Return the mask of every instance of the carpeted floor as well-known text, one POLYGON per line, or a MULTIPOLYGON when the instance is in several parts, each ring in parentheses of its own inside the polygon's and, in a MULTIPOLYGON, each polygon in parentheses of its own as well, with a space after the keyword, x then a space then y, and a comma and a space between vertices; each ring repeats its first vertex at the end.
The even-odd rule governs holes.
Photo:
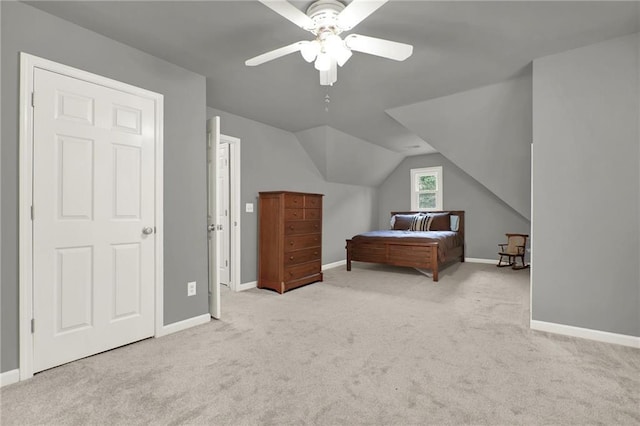
POLYGON ((240 293, 222 292, 223 319, 159 339, 151 339, 55 368, 0 390, 2 425, 47 424, 211 424, 220 425, 271 424, 382 424, 393 425, 421 424, 607 424, 640 424, 640 351, 636 349, 529 331, 529 271, 514 271, 489 265, 459 264, 443 270, 439 284, 412 270, 357 263, 351 273, 340 267, 326 272, 325 281, 281 294, 256 289, 240 293))

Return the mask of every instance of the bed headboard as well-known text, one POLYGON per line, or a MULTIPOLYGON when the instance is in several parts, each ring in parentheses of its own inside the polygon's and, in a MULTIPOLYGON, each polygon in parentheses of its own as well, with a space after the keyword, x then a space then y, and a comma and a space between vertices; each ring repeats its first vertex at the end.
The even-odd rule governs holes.
MULTIPOLYGON (((459 217, 460 218, 458 231, 464 238, 465 230, 465 211, 455 210, 445 210, 443 211, 430 211, 426 213, 450 213, 459 217)), ((410 214, 425 213, 424 211, 402 211, 400 212, 391 212, 391 216, 398 214, 410 214)))

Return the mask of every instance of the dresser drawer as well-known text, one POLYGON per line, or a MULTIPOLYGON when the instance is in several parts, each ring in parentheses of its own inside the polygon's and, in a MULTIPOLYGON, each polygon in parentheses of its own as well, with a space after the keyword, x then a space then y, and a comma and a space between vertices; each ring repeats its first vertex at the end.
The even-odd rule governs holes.
POLYGON ((309 262, 315 260, 320 260, 321 254, 321 247, 312 248, 289 252, 285 253, 284 258, 284 266, 292 265, 309 262))
POLYGON ((294 266, 286 267, 284 271, 284 281, 291 281, 299 279, 316 274, 320 273, 321 269, 321 260, 312 262, 306 263, 294 266))
POLYGON ((321 222, 317 220, 315 221, 285 221, 285 235, 307 234, 312 233, 316 233, 321 231, 321 222))
POLYGON ((320 220, 322 217, 322 209, 316 208, 305 208, 304 211, 304 219, 307 220, 320 220))
POLYGON ((303 220, 305 217, 305 211, 301 208, 285 208, 284 213, 284 218, 286 221, 293 220, 303 220))
POLYGON ((320 233, 314 234, 296 235, 285 237, 284 247, 284 251, 286 252, 298 250, 306 248, 316 247, 320 247, 322 238, 320 233))
POLYGON ((304 198, 304 207, 307 208, 321 208, 322 206, 322 197, 317 195, 305 195, 304 198))
POLYGON ((300 194, 285 194, 284 199, 285 208, 302 208, 304 205, 304 195, 300 194))

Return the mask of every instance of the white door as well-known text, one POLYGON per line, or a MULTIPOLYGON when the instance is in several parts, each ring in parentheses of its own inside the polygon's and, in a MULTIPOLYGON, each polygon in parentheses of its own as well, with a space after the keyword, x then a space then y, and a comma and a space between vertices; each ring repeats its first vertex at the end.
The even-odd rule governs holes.
POLYGON ((33 350, 34 373, 42 370, 152 336, 154 332, 154 219, 155 215, 154 178, 155 120, 152 100, 37 68, 34 75, 33 170, 33 310, 34 317, 33 350))
POLYGON ((220 217, 217 196, 217 169, 220 146, 220 117, 215 117, 207 121, 207 152, 208 174, 207 179, 208 185, 208 240, 209 262, 209 306, 210 314, 213 318, 220 319, 220 272, 219 255, 221 242, 219 236, 219 225, 216 220, 220 217))
POLYGON ((221 225, 220 236, 220 248, 219 265, 220 283, 229 286, 230 280, 230 221, 229 208, 230 204, 229 179, 229 143, 221 143, 220 150, 220 155, 218 161, 218 181, 217 185, 218 203, 219 206, 218 211, 219 215, 217 224, 221 225))

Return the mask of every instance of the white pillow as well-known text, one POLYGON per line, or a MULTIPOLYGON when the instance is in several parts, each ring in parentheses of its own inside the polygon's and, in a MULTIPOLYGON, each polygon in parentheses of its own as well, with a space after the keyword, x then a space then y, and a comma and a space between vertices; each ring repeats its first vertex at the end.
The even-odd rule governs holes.
POLYGON ((451 231, 455 231, 456 233, 459 229, 459 216, 454 215, 450 215, 450 227, 451 231))

